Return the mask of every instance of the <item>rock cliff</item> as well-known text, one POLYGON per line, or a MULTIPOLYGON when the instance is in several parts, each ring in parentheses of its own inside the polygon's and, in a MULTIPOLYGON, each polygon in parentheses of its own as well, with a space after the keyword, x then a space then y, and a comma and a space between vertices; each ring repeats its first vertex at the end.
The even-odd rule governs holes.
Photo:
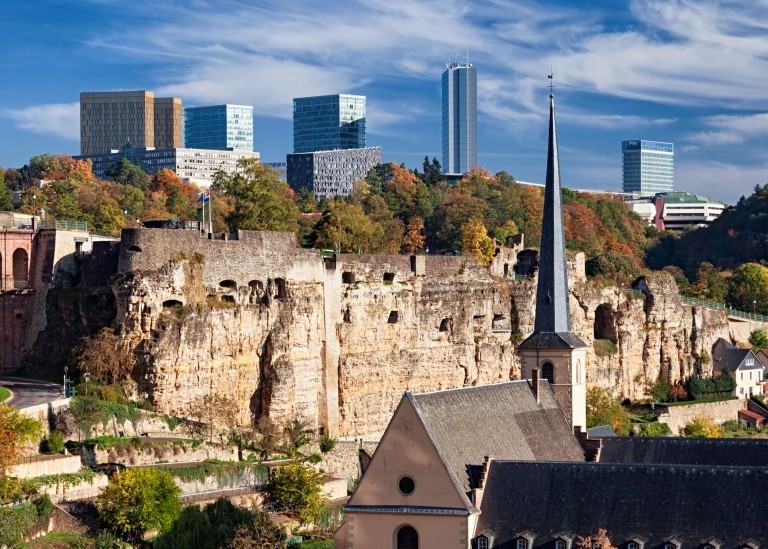
MULTIPOLYGON (((419 392, 504 381, 520 377, 513 345, 533 329, 536 278, 514 279, 514 253, 503 249, 504 265, 487 270, 468 257, 338 255, 323 260, 318 251, 298 249, 291 235, 241 231, 221 240, 202 239, 193 231, 150 229, 124 230, 116 275, 108 280, 115 308, 113 324, 137 357, 139 389, 163 413, 187 416, 196 402, 223 394, 236 398, 241 423, 265 414, 280 422, 299 416, 343 439, 374 438, 381 434, 404 390, 419 392)), ((587 368, 588 384, 609 387, 624 397, 639 398, 660 375, 673 381, 712 367, 702 358, 718 337, 742 341, 750 330, 729 322, 724 313, 683 306, 672 278, 662 273, 642 279, 632 288, 599 287, 584 277, 582 256, 570 263, 572 331, 590 345, 587 368)))

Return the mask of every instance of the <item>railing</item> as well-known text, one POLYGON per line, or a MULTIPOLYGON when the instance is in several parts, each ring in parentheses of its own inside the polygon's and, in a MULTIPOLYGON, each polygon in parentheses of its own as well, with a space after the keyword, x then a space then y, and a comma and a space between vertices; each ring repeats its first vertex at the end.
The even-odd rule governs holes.
POLYGON ((57 220, 52 221, 42 221, 39 225, 40 229, 68 230, 75 231, 88 231, 88 226, 87 222, 81 221, 57 220))
POLYGON ((724 304, 710 300, 707 300, 681 295, 681 302, 689 305, 693 305, 726 312, 728 316, 732 316, 762 322, 768 322, 768 316, 760 314, 742 311, 728 307, 724 304))

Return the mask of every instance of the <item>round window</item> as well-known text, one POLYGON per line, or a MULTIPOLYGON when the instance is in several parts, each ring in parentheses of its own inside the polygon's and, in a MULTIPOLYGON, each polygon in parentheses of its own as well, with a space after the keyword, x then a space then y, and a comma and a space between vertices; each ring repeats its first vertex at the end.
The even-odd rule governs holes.
POLYGON ((401 493, 405 495, 410 495, 414 491, 415 487, 415 483, 412 477, 408 476, 403 476, 399 481, 398 486, 401 493))

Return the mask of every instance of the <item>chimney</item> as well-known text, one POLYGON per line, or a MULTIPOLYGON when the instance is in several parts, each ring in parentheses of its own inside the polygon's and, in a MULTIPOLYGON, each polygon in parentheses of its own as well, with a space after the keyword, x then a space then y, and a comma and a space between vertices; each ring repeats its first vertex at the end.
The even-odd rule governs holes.
POLYGON ((540 403, 539 394, 539 368, 532 368, 532 376, 531 380, 532 390, 534 394, 537 404, 540 403))

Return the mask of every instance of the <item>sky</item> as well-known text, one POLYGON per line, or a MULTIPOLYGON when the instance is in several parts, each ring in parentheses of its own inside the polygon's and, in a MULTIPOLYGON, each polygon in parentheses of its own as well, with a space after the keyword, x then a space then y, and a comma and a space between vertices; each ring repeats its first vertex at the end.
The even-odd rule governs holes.
POLYGON ((382 146, 383 160, 421 169, 424 156, 441 160, 441 75, 448 57, 468 58, 478 72, 478 164, 494 173, 504 170, 521 181, 542 183, 545 178, 549 72, 554 74, 561 176, 564 187, 621 191, 621 141, 635 138, 675 143, 675 190, 694 192, 732 204, 768 178, 768 0, 550 0, 347 0, 340 2, 265 0, 27 0, 4 4, 0 52, 0 167, 21 167, 37 154, 79 154, 79 92, 151 89, 156 97, 179 96, 185 106, 231 103, 254 105, 254 146, 265 162, 283 162, 292 149, 291 98, 347 92, 367 96, 367 146, 382 146))

